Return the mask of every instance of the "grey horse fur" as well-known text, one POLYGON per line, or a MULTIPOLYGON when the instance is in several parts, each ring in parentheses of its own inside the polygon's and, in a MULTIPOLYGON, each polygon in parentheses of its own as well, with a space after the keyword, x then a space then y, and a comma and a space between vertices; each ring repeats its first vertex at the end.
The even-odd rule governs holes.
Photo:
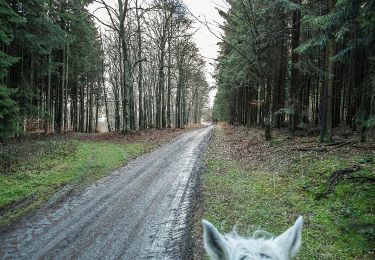
POLYGON ((234 232, 227 235, 220 234, 216 228, 209 222, 205 220, 202 220, 204 235, 204 246, 211 259, 218 260, 256 260, 261 259, 288 260, 294 258, 299 250, 301 243, 301 234, 303 221, 303 217, 299 217, 293 226, 289 227, 285 232, 278 236, 273 238, 255 238, 255 236, 248 238, 241 237, 234 232))

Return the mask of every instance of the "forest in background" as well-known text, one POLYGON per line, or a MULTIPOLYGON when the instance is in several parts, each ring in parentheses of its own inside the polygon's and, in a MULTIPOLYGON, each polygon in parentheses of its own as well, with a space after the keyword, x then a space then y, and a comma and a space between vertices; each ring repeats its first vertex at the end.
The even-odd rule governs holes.
POLYGON ((361 141, 365 141, 367 131, 375 125, 375 1, 367 0, 354 1, 350 0, 269 0, 265 1, 255 0, 226 0, 228 11, 218 10, 226 22, 223 26, 224 33, 221 44, 221 50, 216 70, 218 90, 214 106, 213 117, 216 121, 224 120, 236 125, 262 125, 265 131, 265 139, 271 139, 271 127, 288 127, 291 133, 295 134, 299 131, 313 131, 320 134, 320 142, 332 141, 332 129, 339 126, 346 126, 361 133, 361 141))
POLYGON ((108 131, 116 130, 126 132, 139 129, 156 128, 184 127, 190 122, 199 123, 208 98, 209 86, 205 78, 204 62, 193 39, 192 20, 181 0, 160 0, 140 1, 118 0, 115 7, 102 0, 0 0, 0 138, 4 139, 30 132, 60 133, 65 131, 90 132, 98 131, 100 118, 106 119, 108 131), (99 5, 98 9, 105 10, 109 18, 109 22, 101 20, 87 10, 88 5, 95 2, 99 5), (97 27, 100 22, 102 30, 97 27))

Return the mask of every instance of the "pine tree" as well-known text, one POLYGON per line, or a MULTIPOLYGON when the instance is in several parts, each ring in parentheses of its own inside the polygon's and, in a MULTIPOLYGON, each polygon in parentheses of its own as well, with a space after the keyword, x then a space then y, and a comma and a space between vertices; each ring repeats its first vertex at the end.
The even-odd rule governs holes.
POLYGON ((349 0, 335 1, 301 1, 297 0, 269 1, 252 0, 248 1, 235 0, 227 1, 230 8, 227 13, 219 11, 225 20, 224 31, 216 72, 218 90, 213 111, 213 120, 225 120, 232 124, 252 125, 256 124, 264 126, 266 139, 270 138, 271 126, 281 127, 283 122, 288 122, 291 134, 301 131, 306 131, 310 124, 321 125, 320 141, 327 142, 332 140, 333 128, 344 122, 355 131, 359 125, 364 140, 367 127, 372 126, 374 121, 374 82, 375 2, 367 0, 353 1, 349 0))
POLYGON ((15 90, 8 88, 5 84, 7 77, 9 67, 17 61, 18 59, 7 54, 3 50, 7 48, 14 38, 13 33, 12 26, 23 23, 23 21, 9 6, 4 0, 0 0, 0 46, 3 48, 0 48, 0 139, 5 139, 15 134, 17 130, 18 122, 18 106, 17 102, 13 100, 15 94, 15 90))

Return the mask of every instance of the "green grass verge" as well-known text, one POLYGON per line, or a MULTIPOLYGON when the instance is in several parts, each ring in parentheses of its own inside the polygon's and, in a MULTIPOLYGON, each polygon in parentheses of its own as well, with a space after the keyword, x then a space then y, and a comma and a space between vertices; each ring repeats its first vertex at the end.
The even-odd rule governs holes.
MULTIPOLYGON (((122 144, 117 144, 100 141, 95 142, 75 140, 58 140, 47 140, 37 141, 25 144, 13 145, 10 147, 2 148, 2 160, 4 160, 6 156, 13 155, 12 164, 8 163, 7 171, 4 167, 0 174, 0 208, 1 212, 0 221, 0 226, 5 226, 22 215, 39 206, 64 186, 71 184, 75 186, 83 185, 106 175, 110 172, 124 165, 126 161, 143 153, 147 148, 144 144, 140 143, 122 144), (17 149, 18 154, 12 153, 9 149, 17 149)), ((7 164, 5 161, 1 161, 3 165, 7 164)))
MULTIPOLYGON (((301 156, 293 157, 288 167, 280 166, 281 172, 270 172, 263 170, 261 165, 255 169, 247 169, 243 165, 226 156, 222 157, 215 144, 229 138, 221 128, 215 130, 213 141, 206 157, 207 170, 202 177, 202 196, 203 218, 210 220, 222 233, 230 233, 235 225, 240 234, 249 235, 257 229, 265 230, 275 235, 280 233, 293 224, 298 215, 303 215, 305 221, 303 229, 303 243, 297 259, 372 259, 375 239, 375 216, 374 211, 375 191, 373 181, 366 181, 366 177, 375 177, 375 154, 365 155, 358 155, 350 158, 326 153, 322 159, 321 154, 311 153, 301 156), (320 200, 316 200, 316 195, 324 189, 327 179, 334 170, 341 169, 355 164, 361 163, 361 170, 355 173, 353 180, 341 180, 333 193, 320 200)), ((195 232, 201 232, 200 223, 196 223, 195 232)), ((284 163, 275 161, 271 163, 284 163)))

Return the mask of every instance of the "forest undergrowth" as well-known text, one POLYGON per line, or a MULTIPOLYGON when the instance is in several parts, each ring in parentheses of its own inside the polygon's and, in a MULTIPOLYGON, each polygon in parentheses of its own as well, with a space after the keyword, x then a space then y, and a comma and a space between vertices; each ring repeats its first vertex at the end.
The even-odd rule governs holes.
POLYGON ((72 133, 61 135, 44 135, 24 137, 20 139, 12 139, 7 143, 0 144, 0 228, 5 228, 22 216, 35 210, 51 200, 61 199, 74 191, 80 190, 88 184, 105 176, 109 173, 125 165, 129 160, 149 151, 181 134, 199 126, 195 126, 184 129, 178 129, 148 130, 132 132, 126 135, 119 132, 90 134, 72 133))
POLYGON ((300 214, 304 217, 303 238, 302 246, 297 259, 374 259, 375 239, 375 191, 374 187, 375 175, 375 158, 374 139, 366 144, 358 143, 355 135, 348 137, 338 132, 335 136, 335 142, 328 145, 320 144, 315 136, 292 137, 285 131, 274 131, 273 141, 265 142, 261 128, 234 127, 226 124, 219 124, 216 128, 208 151, 205 158, 206 168, 201 178, 201 195, 195 215, 195 226, 191 237, 195 243, 194 258, 199 259, 203 257, 201 222, 202 218, 210 220, 222 233, 230 233, 235 225, 238 233, 249 237, 256 229, 263 229, 277 236, 293 223, 300 214))

